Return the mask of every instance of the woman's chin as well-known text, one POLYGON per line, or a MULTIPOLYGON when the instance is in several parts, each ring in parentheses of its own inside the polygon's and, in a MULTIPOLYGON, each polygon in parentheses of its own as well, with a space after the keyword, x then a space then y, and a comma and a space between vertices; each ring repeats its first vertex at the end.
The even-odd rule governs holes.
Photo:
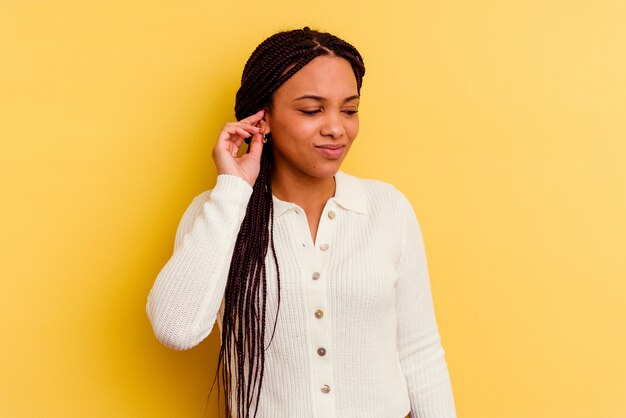
POLYGON ((326 161, 315 168, 315 169, 311 170, 310 175, 319 178, 332 178, 340 169, 342 160, 335 160, 331 161, 326 161))
POLYGON ((333 178, 338 171, 339 171, 342 164, 343 158, 334 160, 326 159, 315 159, 304 162, 300 162, 300 164, 291 164, 287 165, 277 164, 274 165, 274 170, 281 172, 285 169, 292 172, 296 177, 303 175, 318 179, 328 179, 333 178))

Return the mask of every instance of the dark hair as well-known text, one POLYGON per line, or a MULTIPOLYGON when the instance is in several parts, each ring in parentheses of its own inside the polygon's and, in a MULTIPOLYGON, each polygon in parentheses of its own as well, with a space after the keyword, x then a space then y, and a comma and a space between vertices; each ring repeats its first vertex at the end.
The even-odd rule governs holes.
MULTIPOLYGON (((216 379, 221 367, 221 379, 224 386, 226 414, 230 417, 232 408, 237 408, 237 418, 249 418, 251 403, 256 399, 254 411, 256 417, 264 372, 265 346, 265 320, 267 288, 265 258, 269 248, 277 270, 278 306, 280 306, 280 276, 273 238, 273 201, 271 184, 272 148, 271 134, 268 134, 268 141, 263 147, 260 172, 256 180, 234 248, 225 293, 221 344, 216 379), (232 405, 232 379, 236 380, 236 405, 232 405), (234 372, 230 362, 235 359, 234 372), (246 359, 249 364, 244 368, 246 359)), ((270 108, 273 94, 282 84, 313 59, 322 55, 336 56, 346 59, 353 68, 359 94, 365 69, 362 57, 353 46, 333 35, 306 28, 276 33, 258 45, 245 64, 240 87, 236 93, 235 114, 238 121, 264 108, 270 108)), ((278 316, 277 310, 271 342, 273 338, 278 316)))

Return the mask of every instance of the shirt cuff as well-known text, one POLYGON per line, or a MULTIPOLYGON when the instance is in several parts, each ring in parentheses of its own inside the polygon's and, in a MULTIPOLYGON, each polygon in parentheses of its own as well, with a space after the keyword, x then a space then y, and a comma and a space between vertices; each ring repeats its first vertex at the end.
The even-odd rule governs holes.
POLYGON ((228 206, 240 208, 246 208, 253 190, 253 188, 242 178, 236 175, 224 174, 217 175, 216 185, 211 192, 210 197, 211 200, 216 199, 228 206))

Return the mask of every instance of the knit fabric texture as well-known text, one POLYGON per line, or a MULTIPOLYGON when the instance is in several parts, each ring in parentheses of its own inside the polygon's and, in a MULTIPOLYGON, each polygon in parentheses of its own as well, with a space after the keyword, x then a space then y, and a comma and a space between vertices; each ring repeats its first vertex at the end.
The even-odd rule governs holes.
MULTIPOLYGON (((265 371, 257 418, 401 418, 410 412, 412 418, 454 418, 456 414, 448 369, 435 318, 422 232, 410 202, 396 187, 378 180, 357 178, 340 170, 335 174, 336 194, 325 203, 314 243, 311 236, 305 212, 297 205, 274 197, 274 239, 280 271, 281 301, 274 338, 269 346, 277 310, 276 266, 269 251, 266 258, 268 286, 265 340, 265 371)), ((253 188, 238 176, 220 174, 214 188, 196 196, 183 215, 176 233, 173 254, 159 273, 147 298, 146 311, 157 339, 165 345, 178 350, 190 349, 207 337, 216 325, 222 326, 224 293, 235 242, 253 188)))

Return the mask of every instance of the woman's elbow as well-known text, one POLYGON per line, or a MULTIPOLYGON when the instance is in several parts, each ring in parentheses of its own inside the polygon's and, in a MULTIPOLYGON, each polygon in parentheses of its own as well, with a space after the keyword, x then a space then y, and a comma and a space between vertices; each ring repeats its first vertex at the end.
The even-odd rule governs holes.
POLYGON ((192 326, 185 326, 181 324, 177 324, 173 323, 162 316, 159 318, 151 311, 148 304, 146 311, 154 334, 159 342, 169 348, 180 351, 191 349, 196 346, 210 334, 212 327, 201 331, 195 331, 192 326))
POLYGON ((158 341, 165 346, 172 349, 179 351, 187 350, 193 348, 200 342, 196 342, 183 336, 174 334, 170 332, 166 332, 153 328, 154 334, 158 341))

